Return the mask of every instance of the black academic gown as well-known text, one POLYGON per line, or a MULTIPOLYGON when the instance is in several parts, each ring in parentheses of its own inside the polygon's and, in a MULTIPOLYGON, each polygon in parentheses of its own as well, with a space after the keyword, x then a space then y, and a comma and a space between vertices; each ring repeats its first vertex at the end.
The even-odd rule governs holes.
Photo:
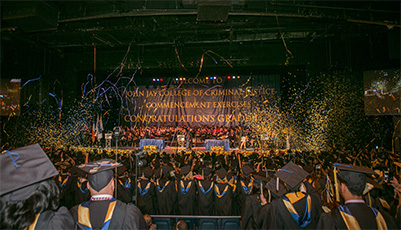
POLYGON ((214 195, 215 209, 215 215, 218 216, 227 216, 231 215, 232 211, 232 190, 231 186, 227 183, 216 183, 214 188, 215 192, 214 191, 215 197, 214 195))
POLYGON ((160 215, 173 215, 175 211, 175 207, 177 198, 177 193, 174 181, 164 180, 158 180, 156 183, 155 187, 155 191, 157 199, 157 203, 156 208, 158 212, 156 212, 160 215))
POLYGON ((268 227, 269 222, 268 215, 269 211, 271 207, 271 204, 266 204, 260 208, 259 213, 257 217, 255 222, 258 227, 258 229, 267 229, 268 227))
POLYGON ((199 180, 198 182, 197 180, 198 198, 198 215, 212 216, 213 215, 214 205, 214 184, 212 181, 208 180, 199 180))
POLYGON ((233 211, 237 214, 241 214, 242 212, 243 206, 245 202, 246 197, 252 194, 253 187, 253 183, 251 183, 251 180, 243 180, 242 177, 239 181, 238 179, 237 188, 237 192, 235 197, 235 201, 234 207, 237 209, 233 211))
POLYGON ((60 189, 60 205, 62 206, 66 206, 68 209, 76 205, 74 197, 76 184, 73 183, 73 176, 72 176, 68 174, 61 174, 55 177, 55 179, 56 183, 60 189))
POLYGON ((133 181, 131 178, 127 177, 117 178, 117 199, 120 200, 125 203, 131 203, 132 201, 132 199, 134 188, 135 185, 131 182, 133 181))
MULTIPOLYGON (((364 203, 351 203, 349 204, 345 204, 348 208, 353 216, 355 217, 358 222, 361 229, 377 229, 376 217, 370 207, 364 203)), ((323 213, 321 216, 317 226, 318 229, 347 229, 346 225, 344 221, 341 216, 339 209, 335 209, 328 213, 323 213)), ((386 222, 388 229, 396 229, 396 225, 395 227, 394 222, 386 218, 388 217, 383 216, 386 222)))
POLYGON ((154 201, 155 193, 155 187, 153 183, 148 180, 141 180, 138 184, 140 183, 140 186, 138 186, 138 190, 137 205, 139 209, 140 209, 142 213, 151 215, 155 213, 153 205, 154 201))
POLYGON ((49 210, 44 212, 39 215, 38 220, 36 224, 34 229, 73 229, 75 228, 75 224, 73 219, 70 213, 67 208, 63 207, 62 207, 57 211, 53 211, 49 210))
POLYGON ((196 184, 195 180, 179 180, 177 185, 178 203, 178 211, 180 215, 193 215, 195 214, 196 206, 196 184))
MULTIPOLYGON (((316 229, 317 224, 319 220, 319 218, 323 211, 319 201, 314 196, 310 196, 312 200, 311 201, 311 221, 306 227, 302 228, 299 225, 292 216, 286 207, 284 203, 282 198, 274 200, 271 204, 271 206, 267 215, 268 217, 268 224, 267 228, 269 229, 316 229)), ((305 212, 307 199, 306 197, 305 197, 293 204, 294 207, 301 218, 303 217, 305 212)))
POLYGON ((258 194, 254 194, 246 197, 243 207, 242 214, 241 213, 242 225, 242 229, 259 229, 259 227, 256 221, 257 221, 260 209, 262 208, 262 206, 259 199, 258 198, 258 194))
MULTIPOLYGON (((146 229, 146 224, 143 216, 141 212, 135 205, 131 204, 126 204, 122 202, 117 200, 117 202, 111 218, 110 224, 108 229, 146 229)), ((106 215, 109 205, 111 201, 89 201, 81 204, 85 206, 89 209, 90 222, 92 226, 92 229, 102 229, 106 215)), ((78 223, 78 209, 79 205, 73 207, 70 211, 74 220, 78 223)), ((78 225, 78 229, 84 229, 79 223, 78 225)), ((64 227, 60 229, 65 229, 64 227)))
POLYGON ((75 205, 83 202, 90 199, 90 193, 88 187, 88 181, 82 181, 82 183, 79 179, 79 177, 74 176, 73 179, 74 194, 75 200, 75 205))

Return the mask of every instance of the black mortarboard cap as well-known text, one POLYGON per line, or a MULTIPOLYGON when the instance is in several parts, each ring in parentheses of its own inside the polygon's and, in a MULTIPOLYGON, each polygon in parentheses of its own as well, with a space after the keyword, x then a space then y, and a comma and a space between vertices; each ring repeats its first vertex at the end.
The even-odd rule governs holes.
POLYGON ((227 175, 227 171, 223 168, 219 169, 216 173, 217 175, 220 179, 224 179, 227 175))
POLYGON ((154 175, 156 178, 160 178, 161 177, 163 172, 162 173, 162 168, 160 167, 155 169, 154 170, 154 175))
POLYGON ((275 174, 275 176, 282 180, 284 182, 292 189, 293 189, 305 179, 309 174, 309 173, 292 162, 290 162, 287 164, 278 171, 275 174))
POLYGON ((265 186, 266 188, 276 196, 277 196, 277 198, 282 196, 287 193, 287 191, 285 187, 283 182, 280 179, 279 182, 279 186, 276 185, 277 181, 276 178, 272 178, 265 186), (278 186, 278 191, 277 189, 278 186))
POLYGON ((127 167, 123 165, 123 166, 117 168, 117 174, 120 175, 124 173, 126 171, 127 171, 128 168, 127 167))
POLYGON ((38 143, 9 151, 7 150, 2 152, 0 156, 0 195, 4 199, 10 201, 17 201, 26 199, 35 191, 40 182, 58 175, 57 171, 53 164, 38 143))
POLYGON ((151 168, 147 167, 143 167, 139 170, 141 170, 141 176, 142 174, 147 178, 151 178, 153 175, 153 170, 151 168))
POLYGON ((112 169, 122 166, 123 165, 119 163, 109 159, 100 159, 102 160, 95 161, 85 164, 79 165, 78 168, 82 170, 87 173, 88 173, 88 179, 90 187, 94 189, 94 190, 98 192, 108 185, 113 178, 114 173, 112 169))
POLYGON ((212 169, 208 168, 203 168, 202 171, 204 176, 208 176, 212 173, 212 169))
POLYGON ((167 165, 165 165, 162 167, 163 175, 167 176, 170 175, 170 171, 173 171, 174 170, 171 166, 167 165))
POLYGON ((188 165, 186 165, 182 167, 180 173, 181 175, 185 175, 189 173, 191 169, 192 168, 188 165))
POLYGON ((376 179, 373 179, 369 177, 366 178, 366 183, 368 183, 372 185, 373 185, 373 187, 381 190, 383 189, 383 185, 375 180, 376 179))
POLYGON ((351 184, 360 183, 366 183, 366 175, 370 176, 374 175, 378 175, 371 169, 366 167, 360 166, 356 166, 343 164, 335 163, 334 165, 338 171, 338 174, 339 178, 351 184))
POLYGON ((242 171, 245 176, 247 176, 254 172, 254 170, 248 165, 246 165, 242 167, 242 171))

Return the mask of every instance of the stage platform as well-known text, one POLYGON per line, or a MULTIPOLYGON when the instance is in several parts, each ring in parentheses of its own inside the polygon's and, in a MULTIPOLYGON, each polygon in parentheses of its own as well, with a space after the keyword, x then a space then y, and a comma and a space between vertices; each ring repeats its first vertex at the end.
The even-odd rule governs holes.
MULTIPOLYGON (((165 152, 169 154, 174 153, 181 151, 190 151, 192 150, 198 152, 211 152, 211 150, 206 150, 206 148, 204 147, 194 147, 190 149, 186 149, 185 147, 174 147, 166 146, 164 149, 160 150, 153 150, 151 151, 156 151, 165 152)), ((253 148, 241 149, 235 148, 231 148, 228 150, 224 150, 225 152, 242 151, 255 151, 255 149, 253 148)), ((138 147, 118 147, 118 149, 125 150, 141 151, 140 150, 140 148, 138 147)))

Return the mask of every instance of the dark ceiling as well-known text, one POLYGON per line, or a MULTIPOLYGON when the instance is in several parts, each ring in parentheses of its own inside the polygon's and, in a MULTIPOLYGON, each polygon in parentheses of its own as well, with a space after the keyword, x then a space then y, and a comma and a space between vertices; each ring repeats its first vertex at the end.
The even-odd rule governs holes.
POLYGON ((244 62, 257 53, 266 53, 266 49, 259 49, 267 44, 277 44, 285 57, 288 43, 306 44, 321 39, 344 39, 357 42, 365 35, 374 36, 378 34, 385 34, 392 30, 399 31, 400 25, 400 1, 287 1, 265 0, 134 0, 122 1, 1 1, 2 12, 1 31, 2 46, 10 46, 8 52, 26 47, 34 47, 66 54, 71 53, 92 52, 95 47, 99 50, 108 51, 121 57, 131 44, 153 59, 164 58, 158 55, 161 50, 167 50, 174 55, 184 52, 192 53, 193 49, 201 47, 203 51, 219 47, 221 52, 229 48, 238 55, 227 55, 234 60, 239 59, 244 62))
POLYGON ((200 44, 265 41, 281 39, 280 31, 286 39, 313 39, 317 37, 337 36, 339 34, 346 36, 351 36, 373 30, 386 30, 393 27, 400 27, 400 1, 293 1, 253 0, 131 0, 129 1, 52 1, 2 2, 2 36, 3 40, 12 39, 21 40, 41 47, 52 48, 84 47, 88 46, 125 47, 132 41, 136 44, 146 46, 165 45, 169 46, 177 43, 189 45, 200 44))

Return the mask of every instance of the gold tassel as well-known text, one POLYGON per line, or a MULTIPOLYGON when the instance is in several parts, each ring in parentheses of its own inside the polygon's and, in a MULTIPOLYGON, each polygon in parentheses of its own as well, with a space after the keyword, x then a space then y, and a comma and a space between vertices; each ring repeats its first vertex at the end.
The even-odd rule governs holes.
POLYGON ((277 176, 276 181, 276 191, 279 191, 279 179, 277 176))
POLYGON ((269 194, 268 202, 271 203, 271 193, 269 189, 268 192, 268 196, 269 194))
POLYGON ((337 170, 335 166, 334 168, 334 172, 333 170, 334 176, 335 189, 336 195, 336 201, 339 202, 340 202, 340 199, 338 185, 337 174, 337 170))

